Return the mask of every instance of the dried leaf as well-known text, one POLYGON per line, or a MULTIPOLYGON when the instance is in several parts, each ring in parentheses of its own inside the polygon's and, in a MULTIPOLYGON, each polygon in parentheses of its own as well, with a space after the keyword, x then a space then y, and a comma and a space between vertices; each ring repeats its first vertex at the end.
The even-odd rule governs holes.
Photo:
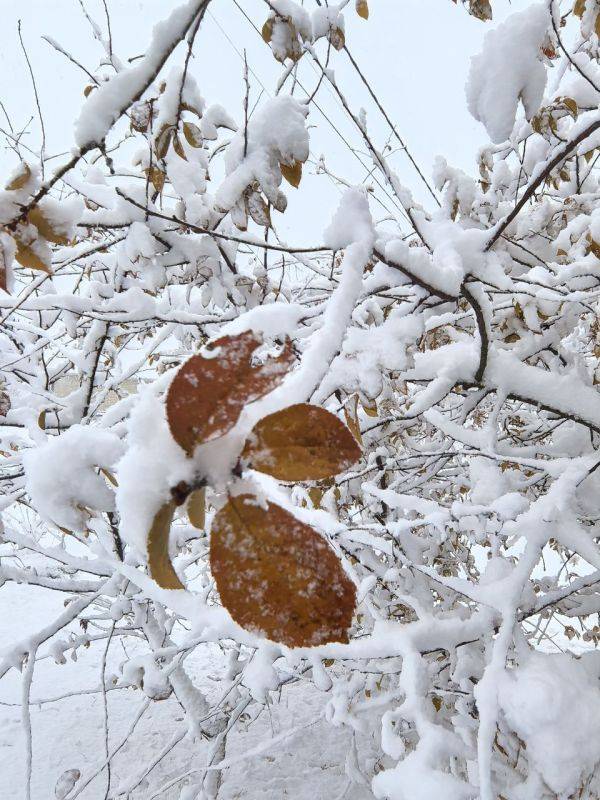
POLYGON ((349 400, 344 409, 344 414, 347 425, 354 437, 361 446, 362 444, 362 436, 358 416, 358 403, 359 399, 358 394, 354 394, 349 400))
POLYGON ((6 186, 6 190, 14 191, 19 190, 25 186, 29 180, 31 176, 31 170, 28 164, 24 162, 22 165, 22 171, 6 186))
POLYGON ((264 41, 269 44, 272 38, 273 28, 273 21, 271 17, 265 21, 262 28, 261 35, 264 41))
POLYGON ((0 417, 6 417, 11 408, 11 403, 9 394, 4 386, 0 386, 0 417))
POLYGON ((263 227, 271 227, 271 220, 269 208, 267 204, 260 193, 255 191, 253 192, 249 192, 246 198, 246 207, 249 215, 256 224, 263 227))
POLYGON ((339 52, 345 45, 345 35, 343 29, 339 27, 331 27, 329 33, 329 40, 332 46, 339 52))
POLYGON ((183 146, 177 134, 173 139, 173 148, 176 154, 181 158, 187 161, 187 157, 184 150, 183 146))
POLYGON ((206 492, 205 488, 200 488, 191 493, 187 501, 187 512, 190 523, 195 528, 202 530, 205 528, 205 519, 206 515, 205 511, 206 503, 206 492))
POLYGON ((171 502, 162 506, 155 516, 147 538, 148 564, 150 574, 159 586, 165 589, 185 589, 174 570, 169 555, 169 534, 175 510, 175 504, 171 502))
POLYGON ((280 167, 282 175, 289 184, 295 188, 298 188, 302 177, 302 163, 298 161, 294 161, 290 166, 281 162, 280 167))
POLYGON ((278 358, 269 358, 264 364, 254 364, 252 358, 262 341, 251 332, 246 332, 236 336, 226 336, 212 343, 208 349, 216 352, 210 357, 198 355, 192 357, 182 365, 171 384, 166 399, 167 418, 173 438, 190 456, 197 445, 223 435, 235 425, 245 404, 253 401, 273 390, 281 381, 295 360, 289 341, 278 358))
POLYGON ((59 245, 67 245, 69 241, 68 237, 54 228, 52 224, 44 215, 39 207, 35 206, 29 213, 27 218, 28 222, 33 224, 37 229, 39 234, 46 240, 59 245))
POLYGON ((88 84, 90 85, 86 85, 83 91, 84 95, 86 98, 90 95, 93 90, 97 88, 97 86, 93 84, 88 84))
POLYGON ((152 184, 156 192, 161 193, 164 187, 165 181, 165 174, 159 167, 153 166, 145 171, 147 176, 152 184))
POLYGON ((356 11, 360 17, 366 20, 369 18, 369 9, 367 0, 356 0, 356 11))
POLYGON ((17 246, 15 258, 23 267, 38 271, 42 271, 50 274, 51 270, 50 265, 44 260, 28 245, 23 244, 21 241, 17 240, 17 246))
POLYGON ((488 21, 492 19, 492 8, 489 0, 470 0, 469 9, 470 13, 477 18, 483 21, 488 21))
POLYGON ((356 440, 350 431, 335 415, 320 407, 307 404, 297 404, 270 415, 259 421, 248 438, 243 454, 253 469, 266 473, 280 480, 293 481, 319 480, 331 477, 347 469, 360 458, 361 451, 356 440))
POLYGON ((291 647, 311 647, 335 641, 348 642, 348 633, 355 606, 356 590, 327 541, 315 531, 275 504, 268 504, 267 510, 256 504, 256 499, 249 495, 241 495, 231 499, 217 515, 212 526, 210 549, 211 567, 222 602, 236 622, 246 629, 263 633, 267 638, 291 647))
POLYGON ((195 148, 201 148, 203 144, 203 138, 199 127, 193 123, 188 122, 184 122, 183 127, 184 136, 190 145, 195 148))
POLYGON ((156 154, 159 159, 164 159, 168 151, 173 134, 173 126, 165 125, 161 130, 155 140, 155 150, 156 154))
POLYGON ((118 487, 118 482, 115 476, 108 470, 104 468, 99 468, 100 473, 104 475, 104 476, 114 487, 118 487))

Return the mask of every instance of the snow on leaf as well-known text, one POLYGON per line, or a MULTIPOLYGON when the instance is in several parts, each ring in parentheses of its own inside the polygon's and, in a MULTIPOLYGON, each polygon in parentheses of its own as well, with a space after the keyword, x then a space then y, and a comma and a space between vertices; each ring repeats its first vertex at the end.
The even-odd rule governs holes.
POLYGON ((217 515, 212 526, 210 548, 210 563, 221 599, 235 621, 246 629, 263 633, 267 638, 291 647, 310 647, 336 641, 347 642, 355 606, 355 588, 341 566, 334 552, 323 537, 279 506, 271 503, 262 508, 251 495, 240 495, 232 498, 217 515))
POLYGON ((360 458, 361 451, 355 438, 350 431, 335 415, 320 407, 307 404, 297 404, 263 418, 254 428, 246 444, 243 454, 253 469, 266 473, 280 480, 293 481, 319 480, 331 477, 347 469, 360 458))
POLYGON ((223 435, 235 425, 245 404, 256 400, 274 389, 281 381, 293 363, 294 357, 291 344, 287 343, 279 356, 267 359, 264 363, 253 363, 253 357, 262 342, 253 332, 246 332, 236 336, 226 336, 212 343, 208 348, 215 353, 210 357, 199 355, 193 356, 179 369, 168 391, 166 403, 168 423, 174 439, 191 456, 197 445, 223 435))
POLYGON ((13 191, 19 190, 25 187, 31 176, 31 170, 28 164, 24 162, 19 169, 19 171, 11 181, 6 185, 6 190, 13 191))

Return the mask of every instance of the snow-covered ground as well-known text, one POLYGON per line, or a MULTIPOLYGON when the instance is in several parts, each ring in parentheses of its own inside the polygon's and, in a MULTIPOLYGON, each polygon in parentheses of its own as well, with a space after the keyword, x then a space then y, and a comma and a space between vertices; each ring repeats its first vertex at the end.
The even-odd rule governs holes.
MULTIPOLYGON (((369 788, 350 785, 345 773, 345 759, 351 747, 351 736, 346 729, 336 729, 320 717, 324 699, 312 685, 284 687, 281 702, 263 710, 259 717, 241 721, 228 739, 226 759, 231 765, 224 770, 219 797, 223 800, 240 798, 314 800, 365 800, 373 796, 369 788)), ((100 768, 105 760, 104 706, 100 680, 105 641, 78 651, 78 661, 57 665, 51 657, 38 662, 33 678, 31 714, 33 767, 31 800, 63 797, 54 791, 60 778, 69 770, 79 770, 81 777, 67 797, 94 800, 106 797, 108 773, 100 768), (84 790, 77 794, 79 787, 97 773, 84 790)), ((119 748, 110 762, 111 789, 108 797, 135 800, 176 800, 193 776, 178 781, 170 790, 163 787, 190 770, 201 770, 206 763, 211 744, 186 738, 170 746, 187 729, 173 696, 144 710, 147 698, 140 690, 118 689, 107 693, 110 753, 119 748), (163 752, 165 757, 138 783, 141 776, 163 752)), ((0 698, 0 799, 19 800, 23 799, 26 749, 21 707, 21 676, 15 670, 4 678, 0 698)), ((33 633, 62 608, 61 596, 48 590, 7 584, 0 591, 0 640, 4 647, 33 633)), ((226 662, 218 648, 209 646, 198 650, 185 662, 189 676, 211 699, 220 697, 226 662)), ((122 643, 113 639, 108 654, 106 674, 117 671, 124 654, 122 643)))

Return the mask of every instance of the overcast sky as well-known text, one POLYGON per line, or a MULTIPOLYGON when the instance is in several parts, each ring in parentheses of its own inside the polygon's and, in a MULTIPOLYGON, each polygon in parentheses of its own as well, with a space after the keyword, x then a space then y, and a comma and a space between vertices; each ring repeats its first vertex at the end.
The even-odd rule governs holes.
MULTIPOLYGON (((484 129, 469 116, 463 91, 471 56, 480 49, 483 36, 491 26, 474 19, 450 0, 369 0, 371 14, 368 23, 357 17, 350 3, 346 13, 346 41, 418 162, 429 177, 434 157, 442 153, 449 162, 473 173, 477 149, 486 141, 484 129)), ((17 35, 17 20, 22 19, 22 33, 38 83, 47 133, 48 153, 65 152, 72 144, 72 123, 84 98, 82 92, 87 82, 85 75, 40 38, 47 33, 91 70, 97 67, 102 51, 94 40, 78 0, 1 0, 3 28, 0 55, 0 95, 15 129, 23 127, 36 112, 29 75, 17 35)), ((207 102, 220 102, 239 120, 243 90, 241 52, 245 47, 252 71, 252 100, 271 94, 281 68, 233 0, 213 0, 197 42, 193 73, 207 102)), ((367 172, 338 134, 360 149, 360 140, 326 83, 316 99, 329 121, 315 108, 311 114, 313 158, 323 154, 331 171, 359 184, 367 172)), ((115 50, 123 59, 143 53, 154 23, 178 5, 178 0, 108 0, 115 50)), ((293 198, 285 226, 316 227, 319 235, 336 203, 339 191, 328 178, 307 176, 302 199, 293 198), (306 203, 309 188, 319 201, 306 203)), ((345 53, 334 54, 332 65, 357 111, 364 104, 375 140, 383 146, 389 131, 350 69, 345 53)), ((401 179, 422 195, 415 173, 402 152, 392 159, 401 179)), ((268 13, 263 0, 236 0, 260 29, 268 13)), ((509 14, 530 4, 531 0, 494 0, 495 25, 509 14)), ((301 63, 300 80, 310 91, 318 78, 308 57, 301 63)), ((84 0, 91 15, 104 26, 105 20, 102 0, 84 0)), ((0 164, 3 174, 14 160, 2 147, 0 164)), ((34 119, 28 139, 35 146, 39 127, 34 119)), ((295 241, 294 231, 287 230, 287 238, 295 241)), ((391 207, 381 190, 378 196, 391 207)), ((304 0, 310 10, 315 0, 304 0)))

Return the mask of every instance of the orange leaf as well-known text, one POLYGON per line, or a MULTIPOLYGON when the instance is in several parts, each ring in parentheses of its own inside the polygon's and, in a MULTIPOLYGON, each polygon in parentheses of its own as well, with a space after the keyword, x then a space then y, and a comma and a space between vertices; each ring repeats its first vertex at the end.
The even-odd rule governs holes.
POLYGON ((270 475, 280 480, 291 481, 319 480, 331 477, 346 470, 360 457, 361 451, 356 440, 350 431, 335 415, 320 407, 307 404, 297 404, 268 416, 258 422, 247 441, 243 454, 249 461, 252 468, 270 475))
POLYGON ((275 504, 269 504, 265 511, 250 494, 232 498, 215 518, 212 528, 210 546, 211 567, 222 602, 237 623, 248 630, 257 631, 273 641, 292 647, 310 647, 337 641, 347 643, 356 601, 355 587, 344 571, 328 542, 315 531, 275 504))
POLYGON ((217 352, 210 358, 200 355, 193 356, 180 368, 170 386, 166 401, 167 418, 172 435, 179 445, 191 456, 197 445, 223 435, 234 427, 245 404, 253 401, 272 391, 281 381, 293 363, 293 352, 289 341, 278 357, 268 359, 264 364, 254 364, 251 358, 262 342, 251 331, 235 336, 226 336, 209 345, 208 349, 217 352))

